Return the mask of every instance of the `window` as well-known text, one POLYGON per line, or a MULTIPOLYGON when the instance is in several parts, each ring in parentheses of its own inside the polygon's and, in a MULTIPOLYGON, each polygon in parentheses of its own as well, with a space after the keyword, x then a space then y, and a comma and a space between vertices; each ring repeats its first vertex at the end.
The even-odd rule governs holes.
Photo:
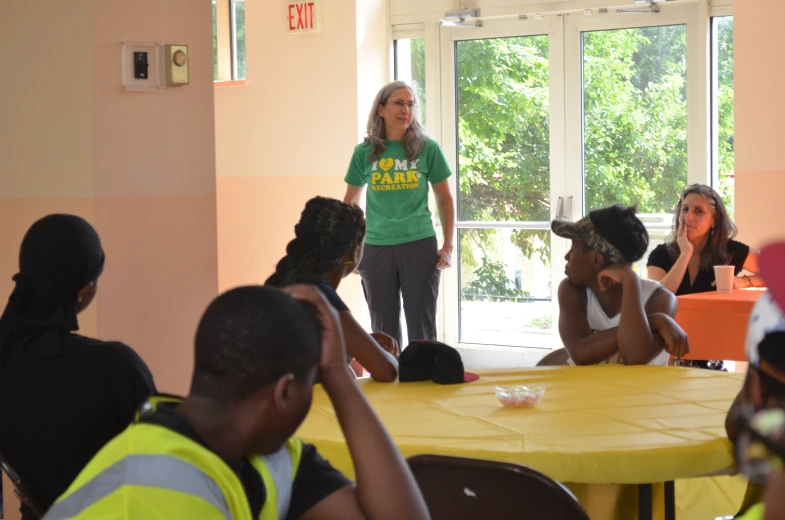
POLYGON ((584 201, 586 212, 615 204, 636 205, 641 221, 660 225, 650 230, 649 250, 635 267, 640 276, 645 276, 648 253, 669 238, 674 206, 687 182, 687 73, 686 58, 687 35, 686 24, 584 32, 582 36, 584 201))
POLYGON ((712 147, 713 179, 732 217, 734 211, 734 77, 733 16, 725 16, 712 18, 712 147))
POLYGON ((213 42, 213 52, 214 74, 214 81, 218 81, 218 44, 217 21, 217 13, 216 0, 212 0, 212 20, 213 42))
MULTIPOLYGON (((700 33, 698 11, 693 4, 659 5, 656 9, 640 7, 621 9, 484 20, 482 28, 441 27, 439 64, 441 78, 454 77, 453 86, 440 89, 442 145, 449 160, 454 159, 457 207, 458 268, 443 273, 444 313, 443 335, 446 343, 481 346, 552 348, 559 345, 557 289, 563 277, 568 240, 551 238, 550 219, 577 220, 592 210, 614 204, 636 205, 650 236, 650 249, 670 238, 674 208, 686 183, 711 183, 709 163, 710 129, 705 87, 708 83, 705 47, 691 43, 700 33)), ((732 112, 732 99, 726 91, 732 87, 732 56, 727 58, 731 28, 715 19, 716 34, 726 29, 725 41, 718 35, 719 76, 718 148, 720 189, 732 182, 732 112)), ((647 255, 633 267, 644 277, 647 255)))
POLYGON ((231 8, 232 68, 232 80, 246 80, 246 57, 245 34, 245 4, 244 0, 231 0, 231 8))
POLYGON ((244 0, 212 0, 213 46, 214 70, 214 81, 246 80, 245 5, 244 0))
POLYGON ((425 87, 425 38, 402 38, 394 41, 394 79, 405 81, 414 86, 419 102, 419 119, 425 125, 426 104, 425 87))
POLYGON ((550 72, 548 35, 533 35, 513 38, 493 38, 456 41, 455 48, 457 69, 456 82, 458 121, 458 151, 457 230, 459 242, 459 340, 463 343, 550 348, 552 327, 549 210, 550 189, 549 76, 550 72))

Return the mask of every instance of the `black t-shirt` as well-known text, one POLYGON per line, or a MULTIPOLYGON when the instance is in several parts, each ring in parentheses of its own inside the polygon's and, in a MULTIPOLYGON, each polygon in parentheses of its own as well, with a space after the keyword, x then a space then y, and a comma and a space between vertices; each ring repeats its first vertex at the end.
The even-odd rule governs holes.
MULTIPOLYGON (((679 295, 714 291, 717 288, 711 285, 715 280, 714 268, 708 270, 700 269, 694 281, 690 284, 689 272, 685 272, 684 278, 675 294, 679 295)), ((726 248, 730 256, 729 264, 734 266, 734 273, 737 275, 741 271, 750 251, 749 246, 740 242, 733 240, 729 240, 726 248)), ((671 257, 666 244, 661 244, 654 249, 649 255, 647 263, 647 267, 653 266, 659 267, 668 273, 675 263, 675 259, 671 257)))
POLYGON ((349 310, 348 306, 344 302, 330 284, 325 281, 322 281, 315 284, 316 286, 322 293, 336 310, 340 312, 349 310))
MULTIPOLYGON (((63 493, 83 468, 106 443, 125 429, 131 422, 139 405, 155 390, 152 375, 144 362, 133 349, 121 343, 101 341, 63 332, 61 354, 20 366, 5 368, 0 373, 0 450, 35 496, 48 508, 63 493)), ((23 519, 33 518, 33 514, 22 507, 23 519)))
MULTIPOLYGON (((320 456, 313 445, 303 443, 301 458, 293 485, 289 510, 285 520, 295 520, 332 493, 352 483, 320 456)), ((250 505, 252 518, 258 518, 266 499, 266 490, 260 475, 247 460, 233 461, 221 458, 240 478, 250 505)), ((155 413, 143 419, 143 421, 166 427, 213 451, 187 421, 184 417, 173 410, 173 404, 161 403, 155 413)))

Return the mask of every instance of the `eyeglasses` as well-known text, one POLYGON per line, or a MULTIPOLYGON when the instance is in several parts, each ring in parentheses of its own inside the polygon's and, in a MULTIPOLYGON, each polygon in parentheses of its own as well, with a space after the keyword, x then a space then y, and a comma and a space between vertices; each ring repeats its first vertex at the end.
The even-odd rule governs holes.
POLYGON ((418 106, 417 104, 413 102, 409 102, 407 103, 400 100, 395 100, 397 101, 387 102, 384 104, 392 104, 396 106, 396 107, 400 109, 402 108, 406 108, 410 110, 414 110, 414 108, 418 106))
POLYGON ((782 468, 782 462, 785 457, 785 411, 779 408, 763 410, 756 412, 749 407, 745 407, 736 418, 741 430, 736 440, 735 449, 737 465, 741 473, 748 477, 750 481, 764 485, 771 470, 782 468))

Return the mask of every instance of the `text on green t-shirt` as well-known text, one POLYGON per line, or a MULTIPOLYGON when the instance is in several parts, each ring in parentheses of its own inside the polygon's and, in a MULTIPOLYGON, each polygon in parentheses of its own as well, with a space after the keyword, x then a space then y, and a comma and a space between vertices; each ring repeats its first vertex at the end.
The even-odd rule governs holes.
POLYGON ((372 245, 396 245, 421 240, 435 235, 431 213, 428 207, 428 185, 445 181, 452 173, 442 150, 436 141, 428 138, 423 149, 415 160, 407 160, 401 141, 385 141, 386 146, 377 159, 372 161, 368 158, 373 146, 368 143, 362 143, 356 147, 345 179, 346 183, 355 186, 368 186, 366 204, 367 233, 366 242, 372 245))

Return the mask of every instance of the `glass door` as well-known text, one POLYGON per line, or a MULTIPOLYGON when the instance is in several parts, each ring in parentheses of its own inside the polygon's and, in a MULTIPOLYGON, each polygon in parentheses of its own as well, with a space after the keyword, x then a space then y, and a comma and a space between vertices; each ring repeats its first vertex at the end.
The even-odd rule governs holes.
MULTIPOLYGON (((575 59, 567 64, 568 104, 568 170, 580 173, 569 178, 569 192, 577 194, 576 200, 582 210, 576 216, 614 204, 634 205, 649 231, 650 238, 649 251, 670 238, 674 208, 685 185, 692 182, 709 183, 708 144, 705 122, 701 129, 700 117, 694 117, 706 101, 705 95, 699 95, 695 85, 688 85, 689 69, 700 66, 689 52, 688 41, 696 41, 695 11, 676 6, 664 6, 659 13, 623 13, 589 17, 572 16, 565 28, 567 54, 575 59)), ((634 266, 639 275, 645 277, 648 253, 634 266)))
POLYGON ((454 160, 457 223, 454 268, 445 272, 443 283, 445 294, 445 337, 449 344, 552 348, 555 318, 553 297, 559 278, 554 276, 554 267, 563 253, 562 248, 553 248, 548 224, 557 214, 558 195, 563 191, 563 121, 563 65, 561 16, 542 20, 487 22, 483 28, 443 28, 442 48, 443 56, 443 143, 449 159, 454 160))

